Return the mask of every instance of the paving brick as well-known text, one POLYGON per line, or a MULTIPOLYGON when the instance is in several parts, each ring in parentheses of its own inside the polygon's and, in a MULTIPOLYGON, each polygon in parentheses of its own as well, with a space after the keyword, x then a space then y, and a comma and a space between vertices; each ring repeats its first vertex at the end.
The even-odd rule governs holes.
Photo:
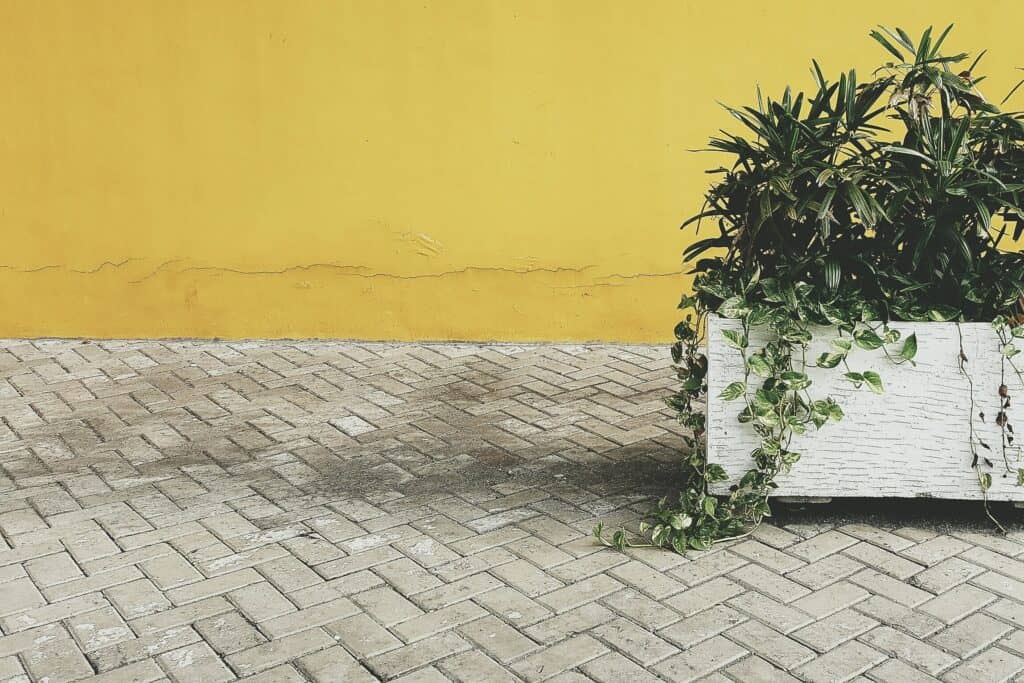
POLYGON ((550 644, 560 641, 567 637, 590 630, 615 618, 616 614, 599 603, 594 602, 586 604, 535 624, 525 629, 525 633, 539 642, 550 644))
POLYGON ((230 599, 249 620, 257 623, 276 618, 297 611, 296 606, 275 587, 266 581, 254 582, 226 593, 230 599))
POLYGON ((104 593, 124 617, 129 620, 149 615, 170 608, 171 604, 157 588, 147 578, 105 588, 104 593))
POLYGON ((478 681, 484 681, 496 683, 514 683, 520 680, 519 678, 480 651, 472 650, 442 660, 437 666, 446 673, 452 679, 461 683, 474 683, 478 681))
POLYGON ((449 631, 404 646, 369 659, 367 663, 370 669, 386 679, 395 677, 470 648, 467 642, 454 632, 449 631))
POLYGON ((994 642, 1011 631, 1012 627, 983 613, 979 613, 970 616, 956 623, 931 637, 930 642, 965 659, 994 642))
POLYGON ((657 600, 662 600, 671 595, 678 593, 686 588, 685 584, 638 561, 633 561, 618 565, 607 573, 626 584, 657 600))
POLYGON ((790 546, 785 550, 788 554, 796 556, 808 562, 814 562, 858 543, 857 539, 836 530, 827 530, 808 539, 790 546))
POLYGON ((797 583, 757 565, 749 564, 730 572, 729 577, 742 583, 753 589, 785 603, 793 601, 810 593, 809 589, 797 583))
POLYGON ((1024 658, 997 648, 990 648, 952 669, 943 676, 944 680, 950 683, 977 683, 977 681, 1004 681, 1009 680, 1014 676, 1024 670, 1024 658))
POLYGON ((772 625, 778 630, 788 633, 813 621, 813 617, 793 606, 785 605, 754 591, 748 591, 729 599, 725 604, 772 625))
POLYGON ((493 616, 485 616, 462 626, 458 629, 459 633, 474 643, 499 662, 506 663, 533 651, 539 648, 538 644, 501 620, 493 616))
POLYGON ((677 651, 675 647, 653 633, 624 618, 618 618, 599 626, 591 631, 593 635, 620 652, 628 653, 630 657, 645 667, 649 666, 673 654, 677 651))
POLYGON ((602 599, 602 603, 622 615, 628 615, 631 620, 650 630, 657 630, 679 620, 682 615, 633 589, 625 588, 602 599))
POLYGON ((165 555, 140 563, 139 566, 155 585, 162 590, 168 590, 186 584, 202 580, 204 576, 183 557, 174 551, 165 555))
POLYGON ((197 680, 214 683, 233 680, 236 678, 207 643, 201 642, 161 654, 158 659, 173 680, 182 683, 197 680))
POLYGON ((954 556, 972 546, 959 539, 949 536, 943 535, 932 538, 917 545, 901 551, 901 555, 926 566, 931 566, 954 556))
POLYGON ((816 653, 793 639, 755 620, 749 620, 737 626, 728 630, 726 634, 728 638, 752 652, 756 652, 777 666, 787 671, 791 671, 800 665, 814 658, 816 653))
POLYGON ((1012 624, 1018 629, 1024 629, 1024 612, 1018 603, 1004 598, 991 603, 984 608, 986 612, 998 617, 1007 622, 1012 624))
POLYGON ((365 660, 373 656, 402 646, 402 641, 385 628, 365 614, 359 614, 327 624, 325 629, 347 648, 365 660))
POLYGON ((728 630, 748 619, 743 614, 723 605, 718 605, 683 619, 670 626, 659 631, 658 635, 676 644, 681 648, 686 649, 704 640, 728 630))
POLYGON ((863 569, 864 565, 844 554, 833 554, 786 574, 786 578, 797 582, 813 590, 819 590, 855 573, 863 569))
POLYGON ((958 621, 967 615, 981 609, 997 599, 995 595, 971 585, 959 585, 930 600, 919 605, 918 609, 922 612, 933 616, 948 624, 958 621))
POLYGON ((886 659, 885 655, 862 643, 850 641, 826 653, 797 669, 795 673, 807 681, 814 683, 834 683, 838 681, 847 681, 864 672, 886 659))
POLYGON ((868 680, 878 681, 882 683, 933 683, 940 680, 902 661, 895 659, 889 659, 870 670, 866 675, 870 677, 868 680))
POLYGON ((916 586, 937 594, 943 593, 979 574, 984 572, 983 568, 965 561, 958 558, 949 558, 938 563, 925 570, 920 572, 913 576, 911 583, 916 586))
POLYGON ((886 626, 880 626, 860 636, 860 640, 882 652, 901 661, 909 663, 933 675, 937 675, 941 671, 956 663, 956 658, 932 646, 913 637, 886 626))
POLYGON ((923 638, 937 632, 943 627, 943 623, 935 617, 899 604, 884 597, 876 595, 855 604, 854 609, 860 612, 892 626, 896 626, 919 638, 923 638))
POLYGON ((93 673, 93 669, 81 652, 73 643, 60 639, 56 639, 37 645, 24 655, 23 660, 27 671, 34 680, 41 681, 76 681, 91 677, 93 673))
POLYGON ((793 602, 792 606, 818 618, 822 618, 855 604, 870 596, 869 592, 863 588, 846 582, 839 582, 810 594, 793 602))
POLYGON ((536 597, 542 594, 564 587, 564 583, 550 576, 546 572, 525 560, 520 560, 501 565, 493 569, 491 573, 528 597, 536 597))
POLYGON ((1019 603, 1024 603, 1024 581, 1017 580, 994 572, 987 572, 972 579, 974 585, 1014 600, 1019 603))
POLYGON ((579 635, 547 648, 516 663, 513 668, 518 674, 530 682, 546 680, 552 677, 557 673, 577 667, 607 652, 607 648, 598 641, 588 635, 579 635))
POLYGON ((440 587, 413 596, 415 603, 423 609, 436 609, 450 605, 460 601, 472 598, 503 585, 497 578, 485 573, 478 573, 457 580, 440 587))
POLYGON ((744 588, 738 584, 725 578, 720 577, 712 580, 700 586, 686 590, 666 600, 665 603, 678 612, 688 616, 709 608, 744 592, 744 588))
POLYGON ((865 569, 849 578, 850 581, 877 594, 904 605, 915 607, 932 598, 932 594, 872 569, 865 569))
POLYGON ((305 655, 334 645, 334 639, 322 629, 316 628, 270 641, 225 657, 225 660, 234 671, 242 676, 251 675, 305 655))
POLYGON ((15 614, 45 605, 46 601, 31 579, 26 577, 0 584, 0 616, 15 614))
POLYGON ((657 683, 660 679, 618 652, 609 652, 609 653, 588 662, 580 668, 593 679, 602 683, 615 683, 627 680, 636 683, 657 683))
POLYGON ((852 639, 876 626, 879 622, 861 613, 851 609, 845 609, 794 632, 793 637, 810 646, 819 652, 827 652, 852 639))
POLYGON ((335 646, 301 657, 294 661, 294 665, 306 674, 309 678, 318 683, 332 683, 340 681, 347 683, 376 683, 377 679, 349 653, 339 646, 335 646))
POLYGON ((396 591, 389 587, 384 587, 353 595, 352 600, 384 626, 389 627, 421 615, 423 611, 396 591))
POLYGON ((75 639, 83 652, 88 653, 113 644, 134 638, 134 634, 121 617, 112 607, 106 607, 77 615, 66 620, 66 624, 70 633, 75 639))
POLYGON ((84 577, 83 572, 68 553, 60 553, 42 558, 36 558, 25 563, 24 568, 37 586, 46 587, 84 577))
POLYGON ((131 664, 96 675, 89 679, 93 683, 152 683, 156 681, 167 680, 164 672, 154 660, 146 660, 131 664))
POLYGON ((668 680, 683 683, 700 679, 717 670, 724 667, 748 654, 747 650, 727 639, 717 635, 701 643, 656 665, 654 670, 668 680))
POLYGON ((548 593, 538 598, 538 601, 547 606, 557 613, 566 611, 610 594, 623 587, 621 583, 606 575, 602 575, 589 578, 557 590, 548 593))
POLYGON ((262 576, 250 567, 238 571, 168 590, 165 594, 170 601, 177 606, 183 605, 210 597, 223 594, 264 580, 262 576))
POLYGON ((729 547, 732 552, 753 561, 777 573, 785 574, 805 566, 805 562, 786 553, 760 542, 753 540, 748 540, 729 547))
MULTIPOLYGON (((734 681, 755 681, 767 683, 795 683, 799 680, 782 669, 768 661, 756 655, 751 655, 724 669, 732 678, 721 677, 721 683, 727 680, 734 681)), ((708 680, 707 677, 701 680, 708 680)))
POLYGON ((343 617, 358 613, 359 609, 347 598, 341 597, 265 621, 260 624, 260 629, 271 639, 280 638, 307 629, 323 625, 343 617))
POLYGON ((238 612, 230 612, 196 621, 194 625, 195 629, 214 650, 223 655, 227 655, 259 645, 267 640, 259 631, 238 612))

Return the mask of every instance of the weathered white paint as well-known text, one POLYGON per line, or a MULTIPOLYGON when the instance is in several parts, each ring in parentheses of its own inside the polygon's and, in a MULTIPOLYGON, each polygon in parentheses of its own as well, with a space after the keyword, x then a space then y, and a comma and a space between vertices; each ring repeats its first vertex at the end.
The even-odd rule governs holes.
MULTIPOLYGON (((886 497, 932 497, 948 499, 978 499, 982 497, 976 473, 970 469, 971 392, 957 362, 961 347, 956 323, 892 323, 905 337, 915 331, 919 346, 915 364, 894 365, 880 352, 854 348, 848 359, 852 371, 874 370, 881 375, 886 392, 878 396, 863 386, 858 391, 843 375, 842 366, 831 370, 814 367, 814 361, 837 335, 833 328, 815 328, 805 371, 813 382, 809 391, 814 398, 833 397, 846 413, 843 420, 794 437, 791 448, 802 455, 790 474, 779 477, 779 496, 886 497)), ((974 388, 974 431, 992 450, 978 449, 993 461, 991 500, 1024 501, 1024 487, 1017 487, 1014 474, 1005 476, 1000 429, 994 422, 999 406, 998 388, 1005 380, 1012 398, 1008 421, 1019 426, 1021 442, 1024 446, 1024 388, 1008 365, 1003 380, 999 339, 989 323, 964 323, 959 326, 974 388)), ((717 397, 729 383, 743 379, 740 353, 723 342, 722 329, 742 329, 739 321, 712 317, 708 323, 708 459, 724 466, 733 482, 753 464, 750 454, 759 441, 751 425, 738 423, 737 416, 744 406, 743 399, 727 402, 717 397)), ((754 351, 768 341, 766 328, 755 328, 751 335, 751 347, 754 351)), ((1006 453, 1013 469, 1024 464, 1016 447, 1006 453)), ((717 492, 725 492, 730 482, 717 486, 717 492)))

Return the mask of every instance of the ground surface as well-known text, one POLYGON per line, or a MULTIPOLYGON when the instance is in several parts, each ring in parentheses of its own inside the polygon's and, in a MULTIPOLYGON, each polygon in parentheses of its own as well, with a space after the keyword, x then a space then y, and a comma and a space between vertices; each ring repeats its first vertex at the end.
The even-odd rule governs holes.
POLYGON ((751 538, 690 558, 648 549, 623 554, 597 548, 588 533, 596 522, 633 524, 649 498, 672 489, 679 430, 661 403, 673 382, 665 350, 651 347, 485 346, 318 343, 4 342, 0 352, 0 680, 67 681, 103 674, 98 680, 262 681, 533 681, 762 680, 987 681, 1024 679, 1024 531, 998 537, 979 521, 978 507, 862 505, 785 511, 751 538))

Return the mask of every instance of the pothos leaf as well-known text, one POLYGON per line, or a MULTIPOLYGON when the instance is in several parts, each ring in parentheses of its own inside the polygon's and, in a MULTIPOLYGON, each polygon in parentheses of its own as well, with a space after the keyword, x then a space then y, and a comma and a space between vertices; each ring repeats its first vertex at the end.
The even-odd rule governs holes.
POLYGON ((738 296, 733 296, 722 302, 718 309, 718 313, 724 317, 729 318, 742 318, 750 309, 743 298, 738 296))
POLYGON ((917 353, 918 347, 916 336, 916 332, 906 338, 900 352, 901 357, 909 361, 913 360, 917 353))
POLYGON ((745 349, 748 345, 747 337, 740 331, 726 329, 722 330, 722 334, 725 338, 730 346, 737 349, 745 349))
POLYGON ((827 368, 834 368, 846 357, 845 354, 831 353, 822 353, 817 360, 816 363, 818 367, 827 368))
POLYGON ((772 374, 772 370, 768 362, 762 354, 754 354, 747 358, 747 363, 750 369, 756 374, 762 377, 768 377, 772 374))
POLYGON ((841 353, 849 352, 852 348, 852 344, 850 340, 843 338, 838 338, 831 340, 830 345, 831 343, 832 348, 841 353))
POLYGON ((861 348, 868 350, 872 350, 880 348, 883 344, 883 340, 871 328, 860 328, 854 332, 854 342, 861 348))
POLYGON ((880 394, 884 391, 881 378, 876 372, 870 371, 866 371, 862 373, 865 382, 874 393, 880 394))
POLYGON ((928 310, 928 317, 937 322, 946 322, 952 320, 960 315, 960 310, 950 306, 939 306, 928 310))
POLYGON ((738 381, 730 384, 720 393, 719 398, 728 401, 734 400, 744 395, 746 391, 746 383, 738 381))

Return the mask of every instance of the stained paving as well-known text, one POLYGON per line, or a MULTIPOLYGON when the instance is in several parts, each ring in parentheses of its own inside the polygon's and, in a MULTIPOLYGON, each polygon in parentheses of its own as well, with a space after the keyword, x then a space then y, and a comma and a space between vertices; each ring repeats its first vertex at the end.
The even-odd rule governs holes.
POLYGON ((1009 535, 994 535, 977 505, 856 501, 830 506, 778 506, 776 520, 747 538, 689 558, 645 548, 619 553, 597 547, 589 533, 595 523, 633 524, 652 498, 674 491, 681 429, 662 403, 675 381, 665 349, 659 347, 382 344, 327 342, 162 342, 4 341, 0 352, 0 681, 215 681, 239 679, 271 681, 788 681, 1024 681, 1024 537, 1018 512, 1000 507, 1009 535))

